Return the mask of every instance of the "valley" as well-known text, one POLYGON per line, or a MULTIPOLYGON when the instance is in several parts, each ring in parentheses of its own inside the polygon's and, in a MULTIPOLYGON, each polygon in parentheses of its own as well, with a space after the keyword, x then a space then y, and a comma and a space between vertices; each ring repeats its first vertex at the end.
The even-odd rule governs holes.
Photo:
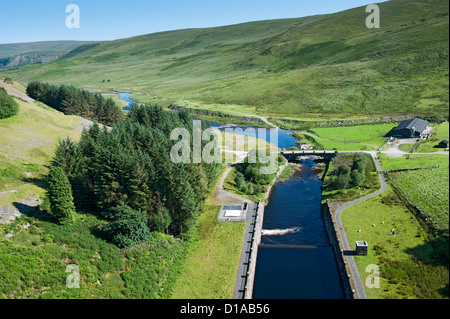
MULTIPOLYGON (((6 100, 17 104, 17 112, 0 118, 0 299, 233 299, 241 270, 241 252, 246 251, 247 222, 223 222, 216 217, 223 206, 239 202, 259 203, 268 208, 261 247, 266 261, 260 272, 279 267, 272 256, 288 256, 288 251, 268 252, 274 245, 289 245, 296 258, 287 268, 304 263, 306 256, 317 260, 308 264, 311 277, 283 278, 287 289, 279 289, 279 296, 338 296, 339 299, 349 295, 341 292, 342 268, 352 275, 347 279, 355 290, 353 299, 448 299, 449 140, 448 0, 389 0, 378 5, 383 13, 382 28, 368 30, 364 24, 364 7, 302 18, 273 19, 216 27, 165 31, 108 41, 50 41, 24 44, 0 44, 0 108, 6 100), (170 134, 176 127, 194 132, 194 118, 211 125, 224 143, 218 148, 220 156, 227 154, 234 160, 230 162, 174 163, 170 148, 177 142, 170 134), (65 185, 71 189, 60 196, 72 202, 73 224, 59 223, 55 196, 50 193, 52 168, 61 168, 65 185), (392 131, 408 118, 426 120, 431 136, 392 138, 392 131), (266 154, 276 162, 274 174, 260 174, 261 163, 248 163, 253 145, 265 146, 266 154), (66 266, 77 264, 81 268, 81 289, 66 289, 66 266), (367 266, 380 266, 380 287, 373 289, 367 283, 367 266), (276 131, 277 145, 267 154, 267 147, 276 141, 252 133, 259 128, 276 131), (317 280, 310 285, 318 290, 289 291, 291 282, 317 280), (370 250, 365 257, 353 254, 356 241, 367 240, 370 250), (323 224, 324 206, 328 208, 337 243, 323 224), (333 273, 333 293, 316 283, 333 273), (312 153, 305 157, 289 156, 287 152, 301 149, 312 153), (291 246, 308 244, 321 246, 315 251, 291 246), (328 268, 322 276, 319 270, 321 257, 328 268), (342 258, 345 267, 333 266, 342 258), (35 272, 36 265, 43 271, 42 275, 35 272)), ((257 281, 256 296, 274 296, 257 281)), ((197 150, 188 146, 190 161, 197 150)), ((209 140, 200 140, 202 149, 209 140)))

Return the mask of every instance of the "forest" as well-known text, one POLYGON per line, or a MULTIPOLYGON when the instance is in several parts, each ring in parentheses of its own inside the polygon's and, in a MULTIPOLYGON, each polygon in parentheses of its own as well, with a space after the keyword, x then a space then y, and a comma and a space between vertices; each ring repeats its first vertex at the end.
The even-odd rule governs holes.
POLYGON ((57 86, 41 82, 33 81, 28 84, 27 89, 27 95, 36 100, 42 102, 67 115, 77 115, 102 124, 110 126, 116 122, 124 119, 124 115, 120 109, 111 98, 106 99, 99 94, 95 94, 83 89, 79 89, 70 85, 63 85, 57 86))
MULTIPOLYGON (((51 176, 56 169, 50 169, 49 181, 55 181, 67 178, 70 184, 68 191, 63 180, 53 193, 49 187, 50 210, 54 213, 60 209, 53 204, 57 198, 67 197, 67 192, 72 192, 76 210, 96 212, 109 221, 108 226, 101 230, 106 239, 120 247, 127 247, 147 240, 152 232, 162 232, 178 237, 183 237, 195 223, 196 218, 202 209, 202 203, 214 185, 222 166, 221 164, 174 164, 170 159, 170 150, 176 142, 169 139, 171 131, 176 128, 185 128, 192 133, 193 119, 185 112, 167 112, 157 105, 133 105, 125 119, 115 123, 111 129, 94 124, 90 129, 84 131, 78 143, 68 138, 59 142, 51 167, 61 168, 64 173, 62 177, 51 176), (58 188, 66 191, 58 193, 58 188)), ((66 213, 59 214, 66 221, 75 219, 69 215, 74 211, 68 203, 66 213)), ((206 144, 211 141, 202 141, 206 144)))

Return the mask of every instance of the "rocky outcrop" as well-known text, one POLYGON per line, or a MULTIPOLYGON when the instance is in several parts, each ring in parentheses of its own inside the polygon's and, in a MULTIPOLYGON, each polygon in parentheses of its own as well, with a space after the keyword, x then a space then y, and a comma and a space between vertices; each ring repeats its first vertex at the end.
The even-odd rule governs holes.
POLYGON ((6 69, 15 68, 27 65, 33 64, 46 63, 51 62, 63 56, 65 54, 61 52, 51 52, 53 53, 45 52, 33 52, 31 53, 27 53, 5 58, 0 58, 0 69, 6 69))
POLYGON ((4 206, 0 207, 0 224, 9 224, 13 223, 16 219, 21 217, 25 212, 25 214, 31 211, 41 204, 42 204, 42 199, 37 195, 33 195, 21 200, 13 205, 9 204, 5 204, 4 206))

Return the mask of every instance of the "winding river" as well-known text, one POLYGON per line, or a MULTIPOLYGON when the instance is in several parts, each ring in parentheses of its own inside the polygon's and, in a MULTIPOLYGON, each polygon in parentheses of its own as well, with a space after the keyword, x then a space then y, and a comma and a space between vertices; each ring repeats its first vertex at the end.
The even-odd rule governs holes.
POLYGON ((130 100, 130 95, 131 97, 132 93, 123 93, 115 91, 115 93, 119 94, 119 99, 128 103, 129 104, 122 109, 125 110, 130 110, 130 109, 132 105, 138 103, 138 102, 131 99, 130 100))

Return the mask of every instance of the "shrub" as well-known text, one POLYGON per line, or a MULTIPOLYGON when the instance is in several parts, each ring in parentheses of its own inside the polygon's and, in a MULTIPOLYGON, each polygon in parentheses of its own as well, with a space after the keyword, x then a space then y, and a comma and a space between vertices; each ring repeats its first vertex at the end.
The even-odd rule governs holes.
POLYGON ((353 186, 358 186, 362 184, 364 182, 365 178, 365 174, 364 174, 357 170, 353 170, 351 174, 351 182, 353 186))
POLYGON ((10 96, 9 96, 3 88, 0 88, 0 119, 2 119, 10 117, 17 114, 19 109, 18 103, 10 96))
POLYGON ((151 234, 147 224, 147 219, 144 213, 132 209, 128 206, 124 205, 111 209, 111 214, 114 219, 106 228, 106 230, 109 234, 111 242, 121 248, 123 248, 135 245, 150 239, 151 234))
POLYGON ((337 169, 337 173, 335 178, 334 181, 334 188, 337 189, 346 189, 349 187, 350 181, 350 175, 351 169, 348 165, 344 164, 337 169))
POLYGON ((153 225, 153 229, 158 232, 162 232, 160 233, 166 232, 172 221, 169 210, 167 208, 163 207, 162 207, 158 213, 154 215, 152 219, 153 225))

